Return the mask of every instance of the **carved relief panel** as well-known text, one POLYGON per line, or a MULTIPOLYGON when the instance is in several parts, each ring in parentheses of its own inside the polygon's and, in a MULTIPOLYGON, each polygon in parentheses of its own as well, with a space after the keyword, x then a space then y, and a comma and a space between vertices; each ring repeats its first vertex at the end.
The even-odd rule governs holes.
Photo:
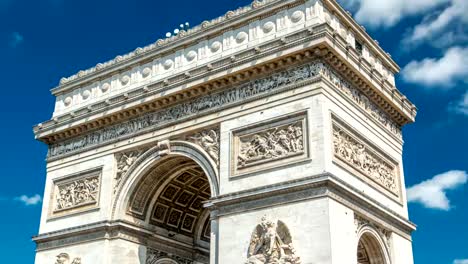
POLYGON ((349 170, 357 176, 358 176, 366 182, 393 198, 401 202, 401 191, 399 170, 398 163, 394 161, 387 155, 360 136, 353 132, 345 125, 336 119, 333 123, 333 142, 334 162, 339 165, 349 170))
POLYGON ((146 264, 194 264, 193 260, 188 259, 172 254, 155 249, 151 248, 148 248, 146 262, 146 264))
POLYGON ((263 217, 261 222, 255 229, 252 235, 250 242, 246 264, 300 264, 301 262, 300 257, 297 256, 292 242, 292 238, 288 228, 282 221, 273 222, 264 217, 263 217))
POLYGON ((290 164, 293 162, 302 161, 308 157, 306 114, 299 114, 301 115, 288 116, 281 119, 238 130, 233 132, 233 151, 231 161, 233 169, 232 176, 238 176, 257 171, 290 164))
POLYGON ((77 257, 77 258, 72 259, 68 253, 60 253, 60 254, 56 256, 56 260, 55 264, 81 264, 81 258, 77 257))
POLYGON ((96 169, 56 179, 53 184, 51 215, 53 217, 95 209, 99 206, 99 202, 101 179, 101 174, 102 168, 96 169))

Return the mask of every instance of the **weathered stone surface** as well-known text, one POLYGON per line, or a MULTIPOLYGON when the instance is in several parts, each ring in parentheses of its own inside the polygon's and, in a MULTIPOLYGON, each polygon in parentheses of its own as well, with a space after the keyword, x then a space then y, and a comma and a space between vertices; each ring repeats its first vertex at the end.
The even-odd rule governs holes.
POLYGON ((251 6, 228 12, 223 16, 193 29, 122 56, 66 79, 52 92, 58 96, 53 119, 35 127, 36 137, 50 145, 40 234, 34 238, 38 245, 36 260, 38 264, 119 263, 176 264, 301 264, 383 263, 412 264, 411 233, 415 227, 408 219, 404 182, 401 126, 415 119, 415 108, 394 86, 394 74, 399 68, 334 1, 267 0, 254 2, 251 6), (362 48, 356 49, 356 38, 362 48), (168 47, 163 55, 157 52, 168 47))

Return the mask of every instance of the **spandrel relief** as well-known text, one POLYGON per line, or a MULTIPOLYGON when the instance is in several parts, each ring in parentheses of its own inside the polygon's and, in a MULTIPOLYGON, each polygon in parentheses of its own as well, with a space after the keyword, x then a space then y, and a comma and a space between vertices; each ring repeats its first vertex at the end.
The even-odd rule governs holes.
POLYGON ((114 193, 116 192, 121 183, 124 176, 129 170, 131 167, 136 161, 146 150, 147 149, 143 149, 141 150, 136 150, 124 153, 117 154, 116 156, 117 166, 117 170, 114 179, 114 193))
POLYGON ((300 264, 301 262, 300 257, 296 256, 296 251, 293 245, 291 235, 286 225, 281 221, 274 222, 269 220, 263 216, 261 224, 257 225, 252 235, 250 242, 246 264, 300 264))
POLYGON ((258 127, 234 133, 235 155, 234 153, 235 172, 237 174, 251 171, 264 169, 271 166, 281 165, 283 161, 288 162, 296 158, 303 159, 307 157, 306 134, 306 130, 305 115, 300 117, 288 118, 258 127))
POLYGON ((218 166, 219 164, 219 154, 220 148, 219 129, 217 128, 215 129, 210 129, 199 132, 193 135, 188 136, 188 141, 192 142, 198 145, 203 148, 216 163, 218 166))

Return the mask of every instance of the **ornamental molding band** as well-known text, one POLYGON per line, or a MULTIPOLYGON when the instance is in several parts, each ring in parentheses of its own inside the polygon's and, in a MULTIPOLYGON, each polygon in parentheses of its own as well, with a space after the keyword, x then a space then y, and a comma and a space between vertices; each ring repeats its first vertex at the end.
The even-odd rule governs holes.
POLYGON ((99 202, 101 179, 101 174, 102 168, 82 173, 76 175, 72 175, 67 177, 54 180, 53 199, 52 198, 53 206, 52 217, 72 213, 76 213, 97 208, 99 206, 99 202))
POLYGON ((136 150, 123 153, 116 154, 117 168, 117 170, 114 179, 114 194, 115 194, 123 179, 125 174, 127 173, 135 162, 147 149, 143 149, 139 150, 136 150))
POLYGON ((267 219, 266 217, 263 217, 260 223, 255 229, 251 237, 246 264, 300 264, 301 262, 300 257, 297 256, 292 242, 292 238, 288 228, 282 221, 278 220, 276 223, 267 219))
POLYGON ((289 164, 307 158, 306 131, 306 114, 300 114, 295 116, 290 116, 284 117, 278 120, 246 128, 233 132, 233 143, 234 147, 233 162, 234 167, 233 176, 236 176, 277 166, 289 164))
POLYGON ((64 253, 60 253, 60 254, 56 256, 56 260, 55 264, 81 264, 81 258, 74 258, 72 261, 71 259, 69 255, 70 254, 64 253))
POLYGON ((203 148, 215 162, 218 167, 219 165, 220 142, 219 131, 219 126, 218 128, 210 129, 199 132, 193 135, 188 136, 187 139, 188 141, 196 144, 203 148))
POLYGON ((195 263, 191 260, 172 254, 168 253, 155 249, 151 248, 148 248, 147 253, 147 255, 146 264, 192 264, 195 263))
POLYGON ((246 102, 270 95, 274 92, 280 92, 284 89, 291 89, 305 85, 321 77, 325 78, 334 84, 347 96, 356 103, 372 117, 374 121, 386 128, 390 132, 401 139, 401 128, 390 117, 365 95, 345 80, 326 63, 317 60, 306 64, 294 67, 261 79, 254 80, 220 92, 199 97, 194 100, 175 105, 152 113, 145 114, 127 121, 100 129, 82 136, 51 145, 49 149, 48 158, 51 159, 78 152, 88 150, 99 145, 116 140, 120 140, 156 129, 200 115, 230 107, 241 102, 246 102))
POLYGON ((333 140, 334 162, 346 168, 352 168, 352 172, 356 172, 357 176, 363 176, 362 179, 374 186, 376 185, 385 191, 390 193, 392 198, 401 200, 401 195, 400 178, 398 166, 396 162, 390 160, 387 155, 373 146, 361 137, 347 129, 344 124, 340 124, 335 119, 333 122, 333 140))

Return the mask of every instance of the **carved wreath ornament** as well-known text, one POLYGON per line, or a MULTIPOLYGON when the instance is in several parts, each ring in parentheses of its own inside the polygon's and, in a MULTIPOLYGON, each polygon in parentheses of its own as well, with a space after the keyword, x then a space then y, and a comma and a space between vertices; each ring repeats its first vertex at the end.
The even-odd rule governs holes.
POLYGON ((257 225, 252 235, 248 251, 248 258, 245 264, 300 264, 301 262, 300 258, 296 254, 295 250, 292 244, 292 239, 289 230, 285 224, 279 220, 275 223, 263 216, 261 224, 257 225))

